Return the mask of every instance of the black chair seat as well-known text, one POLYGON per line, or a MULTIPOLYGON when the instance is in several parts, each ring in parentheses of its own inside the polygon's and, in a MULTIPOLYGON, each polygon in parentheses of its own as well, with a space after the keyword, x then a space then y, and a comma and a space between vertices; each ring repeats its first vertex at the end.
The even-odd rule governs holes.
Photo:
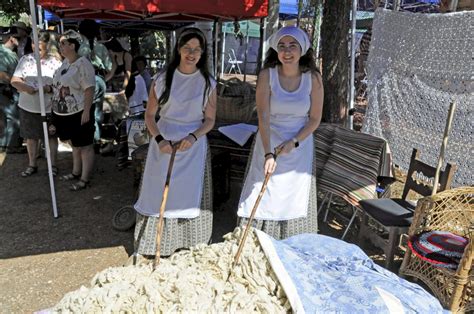
POLYGON ((411 225, 415 209, 415 205, 402 199, 397 199, 383 198, 381 199, 375 199, 363 200, 359 202, 360 205, 364 210, 368 214, 383 225, 389 227, 408 227, 411 225))

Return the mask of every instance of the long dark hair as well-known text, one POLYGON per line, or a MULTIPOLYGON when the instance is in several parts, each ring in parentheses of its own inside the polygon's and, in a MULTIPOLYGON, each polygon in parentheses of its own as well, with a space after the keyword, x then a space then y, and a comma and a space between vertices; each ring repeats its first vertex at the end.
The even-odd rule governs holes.
POLYGON ((106 42, 104 44, 108 50, 112 50, 114 52, 129 52, 125 49, 124 49, 120 42, 119 42, 115 37, 106 42))
POLYGON ((202 50, 202 53, 198 62, 196 66, 204 77, 206 85, 204 92, 203 99, 203 106, 204 108, 206 96, 210 88, 210 80, 211 76, 208 70, 208 65, 207 61, 208 59, 207 46, 204 34, 199 29, 195 28, 188 28, 183 31, 184 35, 180 36, 174 48, 173 52, 173 56, 171 61, 166 69, 165 76, 165 87, 163 92, 160 96, 158 100, 158 105, 164 105, 169 99, 173 77, 175 71, 180 63, 180 58, 179 49, 185 45, 188 41, 194 38, 198 39, 202 50))
POLYGON ((136 81, 135 77, 139 74, 137 65, 136 58, 132 60, 131 69, 131 75, 128 83, 125 89, 125 95, 127 99, 128 100, 133 94, 135 90, 136 86, 136 81))
MULTIPOLYGON (((314 52, 312 48, 309 48, 306 54, 302 55, 299 60, 299 67, 301 72, 304 73, 309 71, 313 74, 317 73, 322 74, 316 65, 314 56, 314 52)), ((282 64, 278 58, 278 53, 272 48, 270 48, 267 53, 266 58, 264 62, 263 69, 272 68, 282 64)))
POLYGON ((89 42, 90 49, 92 54, 94 53, 94 39, 99 37, 100 33, 100 29, 98 24, 93 20, 89 19, 85 19, 80 23, 79 28, 79 32, 87 38, 89 42))

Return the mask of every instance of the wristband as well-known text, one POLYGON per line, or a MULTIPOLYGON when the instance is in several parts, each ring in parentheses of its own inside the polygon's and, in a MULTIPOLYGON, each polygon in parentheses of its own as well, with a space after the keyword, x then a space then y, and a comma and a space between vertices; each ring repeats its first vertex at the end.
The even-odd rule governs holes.
POLYGON ((157 134, 159 135, 155 136, 155 140, 157 143, 158 144, 165 139, 164 138, 161 134, 157 134))
POLYGON ((195 141, 199 140, 198 139, 197 136, 193 133, 189 133, 190 136, 194 137, 195 141))
POLYGON ((294 147, 297 148, 299 146, 299 142, 297 138, 296 137, 292 139, 293 143, 294 143, 294 147))
POLYGON ((266 153, 264 156, 266 160, 268 156, 270 156, 275 159, 275 154, 271 152, 268 152, 270 153, 266 153))

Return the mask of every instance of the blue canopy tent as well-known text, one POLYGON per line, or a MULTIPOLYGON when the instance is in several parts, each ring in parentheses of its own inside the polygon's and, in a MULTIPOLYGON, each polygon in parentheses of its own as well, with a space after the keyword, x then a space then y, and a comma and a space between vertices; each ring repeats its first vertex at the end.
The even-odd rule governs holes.
MULTIPOLYGON (((279 5, 280 5, 279 12, 279 18, 282 20, 296 19, 298 15, 298 0, 280 0, 279 5)), ((307 4, 308 0, 303 0, 303 6, 304 8, 307 4)), ((308 17, 306 16, 302 15, 304 16, 302 17, 308 17)))

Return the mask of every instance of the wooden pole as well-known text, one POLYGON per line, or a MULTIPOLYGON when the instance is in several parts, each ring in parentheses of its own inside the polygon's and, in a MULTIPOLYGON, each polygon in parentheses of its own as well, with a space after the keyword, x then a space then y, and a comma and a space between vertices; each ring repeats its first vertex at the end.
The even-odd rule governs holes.
POLYGON ((271 173, 267 173, 265 177, 262 187, 253 208, 246 227, 244 233, 242 237, 239 245, 238 250, 234 258, 233 265, 235 266, 238 262, 246 240, 249 231, 257 209, 266 189, 267 185, 271 175, 271 173))
POLYGON ((445 152, 447 146, 449 135, 452 125, 452 123, 456 106, 455 102, 451 102, 446 123, 443 139, 437 166, 433 185, 432 195, 435 195, 437 191, 440 174, 441 169, 444 162, 445 152))
POLYGON ((156 250, 155 257, 153 265, 153 270, 155 270, 156 266, 159 265, 160 259, 161 240, 163 228, 164 217, 164 213, 167 201, 172 170, 177 150, 178 145, 176 143, 173 148, 169 163, 168 170, 163 193, 162 200, 159 212, 159 221, 157 233, 156 238, 156 250))
MULTIPOLYGON (((272 173, 267 173, 265 176, 263 184, 251 213, 243 235, 240 242, 239 247, 234 259, 233 266, 237 265, 239 260, 239 258, 245 244, 246 238, 250 229, 251 226, 259 204, 263 196, 272 173)), ((274 155, 275 160, 282 149, 281 145, 274 149, 275 152, 274 155)))

